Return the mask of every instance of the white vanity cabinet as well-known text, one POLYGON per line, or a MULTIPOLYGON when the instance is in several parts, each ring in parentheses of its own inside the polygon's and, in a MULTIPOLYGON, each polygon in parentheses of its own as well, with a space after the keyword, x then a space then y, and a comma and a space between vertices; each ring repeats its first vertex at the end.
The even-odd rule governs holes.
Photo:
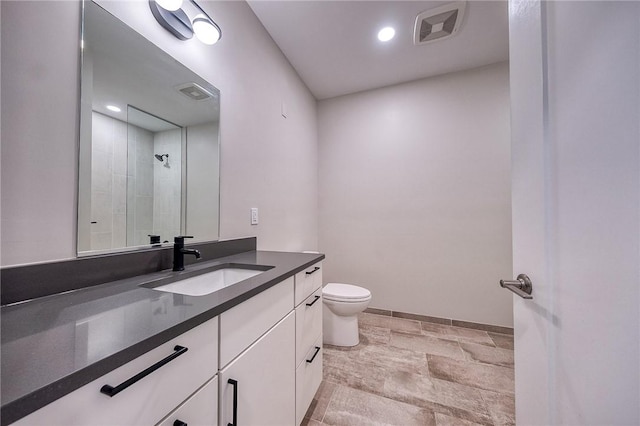
MULTIPOLYGON (((14 425, 76 425, 80 426, 95 425, 153 425, 161 421, 173 410, 217 374, 218 340, 218 318, 214 318, 152 350, 17 421, 14 425), (130 379, 152 366, 158 365, 163 361, 167 361, 154 371, 112 396, 100 392, 104 385, 109 385, 118 390, 130 379)), ((210 404, 216 404, 215 398, 210 404)))
POLYGON ((272 286, 200 325, 25 417, 19 420, 15 425, 155 425, 159 426, 212 425, 270 425, 279 426, 300 424, 322 379, 322 278, 321 263, 317 264, 272 286), (159 367, 129 386, 118 386, 152 366, 159 367), (111 396, 100 392, 105 384, 120 391, 111 396))
POLYGON ((161 422, 158 426, 185 426, 208 425, 217 425, 218 417, 218 377, 217 375, 208 382, 192 396, 161 422))
POLYGON ((296 355, 296 425, 300 424, 322 380, 322 264, 320 262, 295 275, 296 355))
POLYGON ((294 300, 294 276, 281 282, 221 314, 220 319, 220 417, 219 425, 292 425, 295 420, 295 316, 293 312, 294 300))
MULTIPOLYGON (((222 369, 231 361, 289 313, 293 310, 294 278, 292 277, 277 284, 224 312, 220 316, 220 368, 222 369)), ((293 348, 293 332, 291 344, 293 348)))
POLYGON ((294 361, 294 344, 295 322, 294 313, 290 312, 287 316, 227 366, 220 371, 220 425, 251 425, 272 426, 293 425, 295 420, 295 384, 294 361))

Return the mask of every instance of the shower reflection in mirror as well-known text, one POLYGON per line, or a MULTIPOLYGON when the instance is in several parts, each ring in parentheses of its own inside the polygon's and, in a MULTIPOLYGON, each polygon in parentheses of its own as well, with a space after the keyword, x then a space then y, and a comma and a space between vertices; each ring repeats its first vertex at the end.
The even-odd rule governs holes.
POLYGON ((179 126, 128 105, 126 123, 93 110, 91 186, 91 215, 93 219, 91 249, 96 250, 149 244, 149 235, 160 235, 160 241, 169 241, 181 232, 182 174, 182 164, 185 130, 179 126), (101 226, 106 223, 111 226, 111 239, 103 241, 99 238, 101 226))

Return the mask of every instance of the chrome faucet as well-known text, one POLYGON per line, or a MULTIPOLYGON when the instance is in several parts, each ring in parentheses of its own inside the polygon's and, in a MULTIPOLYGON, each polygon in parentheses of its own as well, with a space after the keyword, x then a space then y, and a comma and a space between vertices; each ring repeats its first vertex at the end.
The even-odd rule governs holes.
POLYGON ((184 271, 184 254, 194 255, 199 260, 201 256, 199 251, 195 249, 184 249, 184 238, 193 238, 193 236, 178 236, 174 238, 174 248, 173 267, 173 271, 184 271))

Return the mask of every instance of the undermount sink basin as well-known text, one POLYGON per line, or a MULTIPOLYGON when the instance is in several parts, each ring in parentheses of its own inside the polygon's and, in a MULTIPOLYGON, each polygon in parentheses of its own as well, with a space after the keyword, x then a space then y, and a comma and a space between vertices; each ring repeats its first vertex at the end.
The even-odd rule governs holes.
POLYGON ((166 279, 149 283, 142 284, 143 287, 151 288, 154 290, 191 296, 200 296, 207 295, 222 289, 233 285, 260 274, 267 270, 273 266, 253 265, 223 264, 201 271, 197 271, 196 275, 173 277, 166 279), (168 281, 168 283, 161 284, 168 281))

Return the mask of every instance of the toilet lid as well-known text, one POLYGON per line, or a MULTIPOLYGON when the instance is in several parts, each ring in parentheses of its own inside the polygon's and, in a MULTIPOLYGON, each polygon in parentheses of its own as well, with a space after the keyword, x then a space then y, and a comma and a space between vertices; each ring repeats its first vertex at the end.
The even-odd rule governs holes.
POLYGON ((364 288, 357 286, 348 284, 336 283, 328 283, 323 289, 323 297, 330 300, 349 300, 349 301, 366 299, 371 297, 370 291, 364 288))

